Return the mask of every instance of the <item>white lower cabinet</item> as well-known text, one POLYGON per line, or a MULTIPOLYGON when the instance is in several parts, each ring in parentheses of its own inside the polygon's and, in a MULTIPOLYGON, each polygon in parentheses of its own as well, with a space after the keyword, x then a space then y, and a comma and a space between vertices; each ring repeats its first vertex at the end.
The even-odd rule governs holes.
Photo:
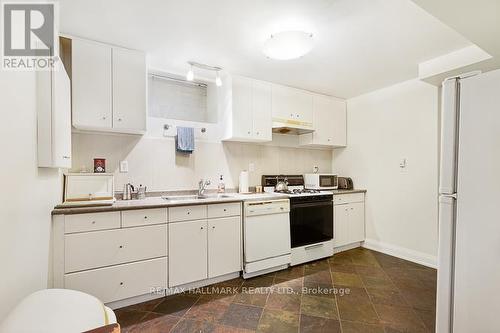
POLYGON ((169 287, 176 286, 204 279, 206 279, 208 270, 207 263, 207 220, 198 220, 194 221, 188 221, 173 223, 169 224, 169 280, 169 287))
POLYGON ((66 274, 64 278, 64 288, 69 289, 78 290, 93 295, 105 303, 116 301, 136 296, 150 293, 153 288, 165 288, 167 277, 167 257, 161 258, 102 268, 98 269, 69 274, 66 274))
POLYGON ((334 199, 334 247, 339 247, 366 240, 365 239, 365 212, 364 195, 356 194, 347 194, 339 196, 339 198, 334 199))
POLYGON ((241 203, 228 203, 226 204, 216 204, 205 206, 195 206, 177 207, 170 209, 168 229, 169 241, 169 277, 168 282, 169 288, 240 271, 242 262, 241 227, 241 203), (179 215, 186 216, 180 212, 181 208, 184 212, 201 211, 209 212, 208 216, 215 217, 189 221, 172 222, 172 218, 177 221, 179 215), (172 214, 171 210, 176 210, 177 214, 172 214))
POLYGON ((208 277, 210 278, 234 272, 241 270, 241 236, 240 219, 239 215, 234 217, 222 218, 210 220, 208 222, 208 277))

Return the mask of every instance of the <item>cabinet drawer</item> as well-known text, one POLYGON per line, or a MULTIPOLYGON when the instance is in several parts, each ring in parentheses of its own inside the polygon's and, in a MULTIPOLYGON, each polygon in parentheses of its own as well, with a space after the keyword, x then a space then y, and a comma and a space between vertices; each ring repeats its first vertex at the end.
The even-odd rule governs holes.
POLYGON ((103 213, 91 213, 87 214, 65 215, 65 233, 71 233, 91 231, 110 229, 120 228, 120 212, 107 212, 103 213))
POLYGON ((208 218, 215 218, 222 217, 237 216, 241 215, 241 204, 239 203, 225 203, 221 204, 218 204, 208 205, 208 218))
POLYGON ((121 212, 122 216, 122 227, 127 227, 142 226, 154 224, 161 224, 167 222, 167 208, 159 208, 157 209, 128 210, 121 212))
POLYGON ((166 256, 167 242, 167 230, 166 225, 160 225, 112 230, 72 234, 65 235, 65 259, 64 270, 66 273, 119 264, 129 262, 166 256))
POLYGON ((105 303, 119 300, 150 293, 151 288, 159 287, 166 288, 167 272, 167 257, 156 259, 109 267, 82 272, 69 274, 64 275, 64 288, 78 290, 93 295, 105 303))
POLYGON ((359 202, 363 202, 364 200, 364 193, 351 193, 353 194, 348 194, 334 195, 333 202, 334 200, 334 204, 341 204, 359 202))
POLYGON ((197 205, 195 206, 185 206, 175 207, 169 208, 169 222, 184 221, 190 220, 207 219, 207 205, 197 205))

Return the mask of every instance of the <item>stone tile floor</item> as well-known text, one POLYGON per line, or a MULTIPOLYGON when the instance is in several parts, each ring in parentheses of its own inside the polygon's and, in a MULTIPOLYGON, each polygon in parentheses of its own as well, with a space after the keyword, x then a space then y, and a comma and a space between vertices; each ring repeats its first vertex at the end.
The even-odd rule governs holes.
POLYGON ((436 270, 363 248, 357 248, 337 254, 332 257, 247 280, 240 278, 203 288, 202 292, 187 292, 119 309, 115 311, 123 332, 228 332, 271 332, 276 333, 301 332, 340 332, 347 333, 360 332, 367 333, 386 332, 434 332, 436 285, 436 270))

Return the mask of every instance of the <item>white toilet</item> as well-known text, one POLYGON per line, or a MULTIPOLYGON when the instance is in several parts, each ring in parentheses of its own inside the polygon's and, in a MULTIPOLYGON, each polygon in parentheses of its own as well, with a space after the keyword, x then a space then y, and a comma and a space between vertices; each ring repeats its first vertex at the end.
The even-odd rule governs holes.
POLYGON ((0 325, 0 333, 59 333, 83 332, 117 322, 114 312, 95 297, 85 293, 73 290, 63 289, 44 289, 36 292, 26 297, 14 308, 0 325))

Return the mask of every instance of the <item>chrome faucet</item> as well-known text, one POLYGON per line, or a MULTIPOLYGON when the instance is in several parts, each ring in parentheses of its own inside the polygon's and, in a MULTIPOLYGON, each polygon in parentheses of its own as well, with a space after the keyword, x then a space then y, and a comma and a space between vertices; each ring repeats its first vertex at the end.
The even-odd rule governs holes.
POLYGON ((199 182, 198 196, 201 197, 203 196, 207 186, 211 184, 210 180, 205 180, 201 179, 199 182))

